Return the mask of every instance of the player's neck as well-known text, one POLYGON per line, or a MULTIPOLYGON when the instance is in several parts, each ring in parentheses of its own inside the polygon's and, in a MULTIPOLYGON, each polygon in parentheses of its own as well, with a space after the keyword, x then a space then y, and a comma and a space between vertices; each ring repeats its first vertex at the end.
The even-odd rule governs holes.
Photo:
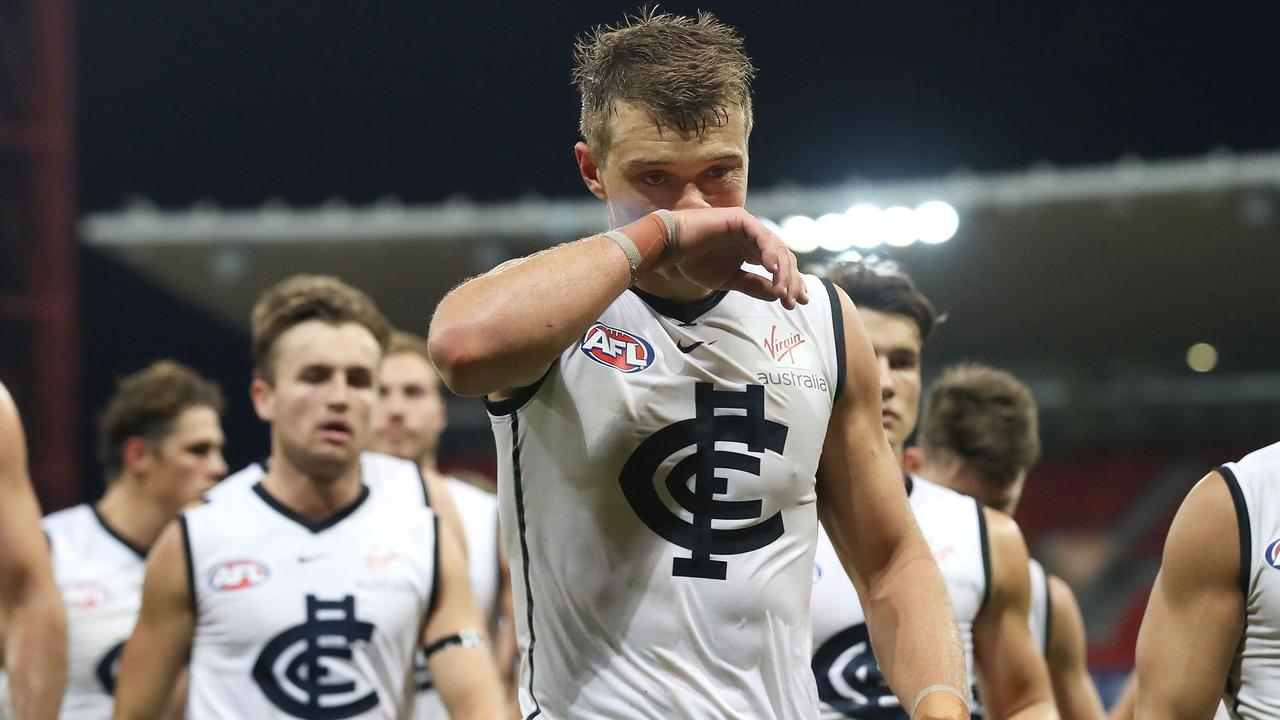
POLYGON ((681 302, 696 302, 709 296, 713 291, 690 281, 677 274, 668 271, 664 268, 647 274, 636 283, 637 288, 653 295, 681 302))
POLYGON ((147 498, 137 479, 122 477, 109 484, 105 494, 94 506, 104 522, 112 532, 116 533, 134 547, 146 551, 152 546, 165 526, 173 517, 171 513, 147 498))
POLYGON ((359 498, 362 486, 359 461, 353 463, 351 467, 336 477, 318 477, 295 466, 281 455, 274 455, 268 472, 261 482, 263 489, 278 501, 298 514, 311 520, 322 520, 349 506, 359 498))
POLYGON ((424 478, 438 478, 443 477, 438 467, 436 454, 432 451, 421 456, 418 460, 418 464, 420 471, 424 478))

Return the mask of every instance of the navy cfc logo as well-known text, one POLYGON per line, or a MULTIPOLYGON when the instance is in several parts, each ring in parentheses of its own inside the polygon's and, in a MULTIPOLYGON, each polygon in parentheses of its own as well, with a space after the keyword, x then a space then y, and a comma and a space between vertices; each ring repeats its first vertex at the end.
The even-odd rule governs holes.
POLYGON ((352 669, 352 643, 371 641, 374 624, 357 620, 355 616, 355 597, 350 595, 336 601, 325 601, 309 594, 306 598, 306 621, 282 632, 266 644, 256 661, 252 671, 254 679, 272 704, 289 715, 306 720, 339 720, 356 716, 378 706, 379 700, 376 691, 369 687, 362 695, 356 682, 332 671, 341 668, 352 669))
POLYGON ((100 660, 95 667, 95 673, 103 689, 110 695, 114 695, 116 680, 118 676, 120 656, 124 646, 123 640, 110 649, 100 660))
POLYGON ((744 443, 750 453, 783 453, 789 428, 764 417, 764 386, 750 384, 745 391, 716 391, 710 383, 696 383, 695 395, 696 417, 671 424, 644 440, 626 461, 619 479, 624 495, 641 520, 660 537, 691 552, 691 557, 673 559, 673 575, 725 580, 728 563, 712 559, 711 555, 733 555, 757 550, 779 539, 785 531, 780 511, 755 524, 732 528, 712 528, 712 520, 753 520, 762 517, 763 500, 737 501, 715 500, 715 496, 728 492, 728 481, 716 475, 718 468, 760 475, 761 461, 757 456, 717 449, 717 443, 744 443), (697 451, 677 462, 666 477, 665 488, 677 504, 693 516, 690 523, 667 507, 657 490, 655 476, 669 457, 693 445, 697 451))
POLYGON ((829 707, 847 717, 862 720, 907 720, 908 716, 897 697, 891 691, 874 656, 866 624, 860 624, 848 628, 831 637, 818 648, 813 658, 812 665, 820 700, 829 707))

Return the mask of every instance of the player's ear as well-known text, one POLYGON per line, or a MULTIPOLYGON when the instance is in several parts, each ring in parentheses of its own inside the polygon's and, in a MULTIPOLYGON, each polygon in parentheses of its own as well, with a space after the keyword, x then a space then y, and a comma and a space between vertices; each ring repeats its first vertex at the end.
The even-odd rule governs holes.
POLYGON ((905 448, 903 458, 903 468, 907 473, 914 474, 919 474, 924 464, 925 456, 923 450, 917 446, 905 448))
POLYGON ((585 142, 579 141, 574 148, 575 155, 582 179, 593 195, 602 200, 607 200, 607 192, 600 178, 600 172, 601 164, 592 150, 585 142))
POLYGON ((251 382, 250 395, 255 411, 259 418, 265 422, 272 422, 274 415, 274 390, 265 379, 255 374, 251 382))
POLYGON ((121 453, 123 468, 132 475, 143 475, 150 469, 154 462, 154 452, 146 440, 140 436, 134 436, 126 439, 121 448, 121 453))

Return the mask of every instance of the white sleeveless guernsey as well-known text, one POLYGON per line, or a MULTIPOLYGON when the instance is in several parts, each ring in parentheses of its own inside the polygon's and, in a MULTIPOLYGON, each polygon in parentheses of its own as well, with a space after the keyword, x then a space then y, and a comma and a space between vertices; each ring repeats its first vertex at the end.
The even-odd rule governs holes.
MULTIPOLYGON (((389 455, 368 451, 360 454, 361 480, 369 489, 374 498, 380 500, 389 499, 393 502, 411 505, 430 505, 421 472, 416 463, 389 455)), ((206 493, 206 499, 215 500, 222 494, 236 488, 249 488, 262 480, 266 472, 264 463, 252 463, 239 471, 226 477, 206 493)))
POLYGON ((1219 471, 1226 481, 1235 505, 1240 532, 1238 543, 1241 550, 1241 569, 1238 581, 1245 598, 1245 630, 1229 674, 1224 701, 1232 717, 1247 720, 1273 719, 1280 717, 1280 442, 1254 452, 1239 461, 1222 466, 1219 471))
MULTIPOLYGON (((880 669, 871 646, 867 626, 855 587, 847 576, 828 535, 821 528, 813 572, 812 606, 814 647, 812 666, 821 703, 821 719, 859 718, 866 720, 908 720, 908 711, 890 689, 880 669)), ((989 594, 990 568, 985 519, 981 507, 974 499, 914 476, 909 478, 909 504, 942 573, 953 606, 969 677, 973 679, 973 623, 989 594)))
POLYGON ((679 303, 632 290, 624 293, 564 352, 540 382, 488 407, 497 442, 504 541, 512 568, 516 623, 522 657, 520 703, 526 719, 812 718, 818 710, 809 661, 809 592, 816 535, 815 474, 834 400, 844 377, 843 324, 834 289, 816 278, 805 276, 810 302, 793 311, 737 293, 716 292, 698 303, 679 303))
POLYGON ((135 624, 140 607, 145 565, 145 551, 132 545, 107 525, 92 505, 84 504, 47 515, 42 523, 50 544, 54 575, 66 608, 69 645, 68 679, 59 717, 69 720, 110 719, 114 706, 113 696, 120 652, 135 624))
MULTIPOLYGON (((498 556, 498 511, 496 495, 450 475, 445 480, 462 521, 466 537, 470 584, 473 596, 486 622, 491 638, 495 636, 500 566, 498 556)), ((449 717, 442 700, 432 681, 423 656, 420 652, 415 662, 416 683, 419 691, 414 717, 423 720, 443 719, 449 717)))
POLYGON ((322 719, 409 717, 412 701, 412 658, 437 587, 436 518, 421 502, 407 505, 375 500, 366 486, 352 506, 317 524, 297 515, 257 486, 223 491, 211 502, 181 515, 197 621, 191 657, 188 717, 194 720, 209 718, 285 718, 322 719))
POLYGON ((1050 625, 1052 619, 1051 606, 1051 596, 1049 590, 1049 575, 1038 561, 1034 559, 1029 559, 1029 569, 1031 593, 1031 601, 1029 615, 1029 624, 1033 637, 1043 654, 1047 655, 1049 641, 1051 636, 1050 625))

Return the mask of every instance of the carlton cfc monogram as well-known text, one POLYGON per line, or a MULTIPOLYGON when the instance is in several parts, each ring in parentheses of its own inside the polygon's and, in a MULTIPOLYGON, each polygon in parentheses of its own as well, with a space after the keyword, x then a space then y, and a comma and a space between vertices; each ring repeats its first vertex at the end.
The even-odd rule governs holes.
POLYGON ((749 384, 744 391, 717 391, 708 383, 696 383, 695 394, 696 417, 671 424, 650 436, 636 448, 623 467, 619 481, 630 506, 650 529, 669 542, 691 551, 691 556, 674 558, 672 575, 725 580, 728 564, 710 556, 739 554, 757 550, 779 539, 785 531, 780 511, 755 524, 731 529, 712 528, 712 520, 750 520, 762 517, 763 500, 737 501, 716 500, 714 496, 728 493, 728 481, 715 475, 718 468, 760 475, 761 459, 756 456, 716 449, 716 443, 743 443, 751 453, 783 453, 789 428, 764 417, 764 387, 749 384), (667 476, 665 487, 673 499, 693 516, 691 523, 668 509, 656 490, 655 475, 669 457, 692 445, 697 451, 676 463, 667 476), (745 414, 717 415, 717 410, 745 410, 745 414), (687 485, 691 477, 695 481, 692 489, 687 485))
POLYGON ((370 642, 375 625, 356 619, 355 596, 348 595, 339 600, 327 601, 306 595, 306 622, 283 631, 266 644, 253 667, 253 677, 270 702, 285 713, 306 720, 340 720, 357 716, 377 706, 380 699, 373 689, 359 696, 356 682, 340 677, 332 680, 333 669, 351 661, 353 657, 351 645, 357 642, 370 642))

